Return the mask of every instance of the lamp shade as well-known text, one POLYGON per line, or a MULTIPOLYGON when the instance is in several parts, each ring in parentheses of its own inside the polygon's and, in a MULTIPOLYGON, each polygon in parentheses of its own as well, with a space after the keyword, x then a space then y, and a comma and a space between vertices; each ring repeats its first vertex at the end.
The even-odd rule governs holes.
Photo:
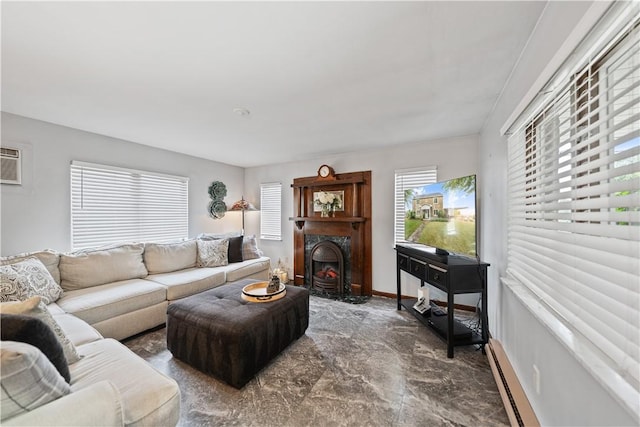
POLYGON ((242 211, 242 235, 244 235, 245 217, 244 219, 245 211, 253 211, 257 210, 251 203, 245 200, 243 196, 240 200, 234 203, 228 211, 242 211))
POLYGON ((229 211, 253 211, 257 210, 251 203, 247 201, 242 197, 241 200, 235 202, 229 209, 229 211))

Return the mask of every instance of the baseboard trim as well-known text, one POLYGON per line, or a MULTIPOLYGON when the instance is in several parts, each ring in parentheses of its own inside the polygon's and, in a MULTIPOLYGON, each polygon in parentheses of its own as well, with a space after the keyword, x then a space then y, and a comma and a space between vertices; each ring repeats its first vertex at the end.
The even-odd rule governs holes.
MULTIPOLYGON (((372 290, 372 295, 376 296, 380 296, 390 298, 396 299, 398 294, 394 293, 389 293, 380 291, 372 290)), ((405 299, 416 298, 412 296, 401 295, 401 299, 405 299)))
POLYGON ((489 343, 486 347, 487 355, 493 375, 505 407, 511 426, 525 427, 539 427, 540 424, 516 375, 500 342, 490 337, 489 343))

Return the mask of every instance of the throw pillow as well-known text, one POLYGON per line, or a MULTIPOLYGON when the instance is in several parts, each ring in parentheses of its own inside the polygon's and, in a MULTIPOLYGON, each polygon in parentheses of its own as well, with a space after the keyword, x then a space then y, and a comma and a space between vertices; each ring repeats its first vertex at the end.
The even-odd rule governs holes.
POLYGON ((76 362, 81 358, 76 349, 62 329, 49 312, 43 302, 40 301, 40 297, 33 297, 32 299, 22 302, 8 302, 0 303, 0 313, 9 314, 22 314, 40 319, 52 330, 57 337, 63 349, 64 354, 68 364, 72 364, 76 362), (34 305, 34 300, 36 301, 34 305))
POLYGON ((197 239, 198 253, 198 263, 199 267, 214 267, 228 265, 228 253, 229 239, 211 240, 208 241, 197 239))
POLYGON ((58 267, 60 255, 58 252, 51 250, 41 250, 43 251, 38 251, 18 254, 5 257, 0 257, 0 265, 14 264, 27 258, 35 257, 39 259, 45 266, 50 273, 57 284, 60 284, 60 272, 58 267))
POLYGON ((37 307, 41 300, 40 296, 34 296, 22 301, 15 301, 0 303, 0 314, 23 314, 37 307))
POLYGON ((229 238, 228 258, 228 262, 230 263, 243 262, 243 250, 242 252, 243 244, 243 236, 239 236, 237 237, 233 237, 229 238))
POLYGON ((54 302, 62 295, 63 291, 61 287, 57 284, 45 266, 39 259, 32 257, 10 264, 0 266, 0 301, 19 301, 24 300, 33 296, 40 296, 46 304, 54 302))
POLYGON ((262 256, 262 252, 258 249, 257 245, 257 241, 255 235, 247 236, 244 237, 242 249, 243 253, 243 260, 246 260, 259 258, 262 256))
MULTIPOLYGON (((241 235, 237 235, 232 237, 224 237, 229 240, 228 259, 228 263, 242 262, 243 260, 242 246, 244 237, 241 235)), ((223 237, 215 237, 219 235, 210 234, 206 234, 202 233, 198 239, 206 241, 215 240, 219 240, 223 237)), ((226 233, 229 234, 236 234, 234 233, 226 233)))
POLYGON ((0 419, 4 420, 32 410, 70 393, 70 387, 43 353, 37 348, 25 343, 9 341, 3 341, 0 345, 0 381, 2 385, 0 404, 0 419))
POLYGON ((62 376, 66 382, 70 383, 70 373, 63 349, 54 332, 41 320, 30 316, 15 314, 0 314, 0 339, 3 341, 13 341, 26 343, 37 347, 48 359, 62 376))

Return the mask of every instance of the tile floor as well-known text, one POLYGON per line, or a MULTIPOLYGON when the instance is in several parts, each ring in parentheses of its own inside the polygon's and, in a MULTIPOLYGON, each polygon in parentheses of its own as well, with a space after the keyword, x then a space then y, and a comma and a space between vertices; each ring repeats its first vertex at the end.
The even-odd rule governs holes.
POLYGON ((310 300, 310 324, 305 335, 291 345, 241 390, 237 390, 174 359, 165 344, 165 328, 127 340, 125 345, 179 383, 182 394, 180 426, 232 425, 250 426, 505 426, 508 421, 485 355, 474 346, 456 348, 454 359, 447 359, 445 343, 405 311, 397 312, 394 299, 375 297, 365 304, 354 305, 312 296, 310 300))

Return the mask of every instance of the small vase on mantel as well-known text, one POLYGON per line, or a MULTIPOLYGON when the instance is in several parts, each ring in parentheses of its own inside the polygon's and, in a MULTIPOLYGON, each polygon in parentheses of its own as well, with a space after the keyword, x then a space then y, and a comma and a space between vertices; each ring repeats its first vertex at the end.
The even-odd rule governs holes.
POLYGON ((325 204, 326 205, 322 205, 321 216, 322 217, 324 218, 329 217, 331 211, 331 207, 329 205, 325 204))

